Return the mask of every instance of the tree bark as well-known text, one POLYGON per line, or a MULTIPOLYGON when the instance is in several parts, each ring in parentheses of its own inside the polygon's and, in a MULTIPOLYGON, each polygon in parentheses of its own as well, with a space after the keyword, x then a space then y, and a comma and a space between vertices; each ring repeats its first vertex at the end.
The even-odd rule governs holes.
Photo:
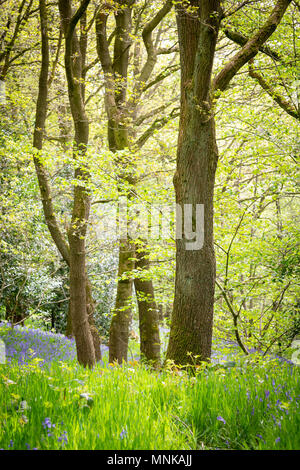
POLYGON ((134 282, 137 298, 139 315, 140 347, 141 359, 148 361, 155 367, 160 366, 160 353, 159 316, 159 311, 155 301, 153 284, 151 280, 147 280, 143 279, 143 272, 148 271, 150 267, 149 258, 145 244, 142 242, 136 246, 136 269, 141 271, 141 277, 135 277, 134 282))
POLYGON ((72 321, 70 309, 70 301, 68 305, 67 318, 67 322, 65 334, 68 338, 72 338, 74 335, 72 325, 72 321))
MULTIPOLYGON (((181 111, 176 172, 174 178, 176 201, 184 211, 184 204, 193 204, 194 211, 197 204, 204 204, 204 244, 201 250, 186 250, 186 237, 176 240, 176 269, 175 294, 169 343, 166 357, 178 364, 198 363, 211 357, 211 352, 215 275, 215 259, 213 239, 213 201, 215 174, 218 158, 213 111, 210 93, 211 76, 219 25, 219 1, 202 1, 200 10, 190 13, 182 6, 177 6, 177 18, 182 70, 181 85, 181 111), (191 361, 189 353, 194 356, 191 361)), ((200 5, 200 1, 194 1, 190 4, 197 9, 200 5)))
POLYGON ((121 364, 123 361, 127 361, 129 334, 129 328, 131 321, 132 287, 133 284, 131 274, 134 267, 134 248, 132 242, 126 239, 124 240, 120 240, 119 257, 118 279, 116 300, 110 327, 109 342, 109 362, 112 363, 116 361, 121 364))

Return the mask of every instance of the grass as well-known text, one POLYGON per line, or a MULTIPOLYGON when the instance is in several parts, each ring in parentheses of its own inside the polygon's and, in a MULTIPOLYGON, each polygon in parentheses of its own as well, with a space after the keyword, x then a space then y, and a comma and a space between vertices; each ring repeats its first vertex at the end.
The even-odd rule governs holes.
POLYGON ((99 364, 92 371, 83 369, 72 359, 61 361, 55 358, 48 363, 36 357, 29 358, 25 363, 20 364, 17 357, 11 359, 9 363, 0 365, 0 449, 81 449, 136 450, 233 449, 300 449, 299 430, 300 426, 299 407, 300 390, 299 383, 299 369, 276 359, 262 362, 255 355, 251 360, 237 360, 234 367, 218 366, 199 368, 195 377, 170 365, 165 371, 153 372, 135 361, 123 366, 99 364))

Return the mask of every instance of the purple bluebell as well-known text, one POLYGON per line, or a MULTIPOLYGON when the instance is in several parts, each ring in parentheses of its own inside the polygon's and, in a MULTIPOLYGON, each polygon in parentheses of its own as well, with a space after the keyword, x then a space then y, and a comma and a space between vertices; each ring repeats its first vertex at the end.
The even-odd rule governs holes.
POLYGON ((221 416, 219 416, 218 415, 217 420, 223 422, 225 425, 226 423, 225 419, 221 416))
POLYGON ((123 439, 126 437, 127 437, 127 430, 124 428, 123 428, 120 434, 120 438, 123 439))

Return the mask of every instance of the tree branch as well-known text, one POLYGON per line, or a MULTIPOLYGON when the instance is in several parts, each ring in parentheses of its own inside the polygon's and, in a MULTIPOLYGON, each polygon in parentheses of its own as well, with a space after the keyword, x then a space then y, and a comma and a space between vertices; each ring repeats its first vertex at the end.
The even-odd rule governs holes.
POLYGON ((225 291, 217 280, 216 279, 216 284, 220 290, 229 310, 232 315, 234 326, 234 330, 237 342, 240 347, 246 355, 249 355, 249 353, 242 341, 238 330, 238 319, 239 315, 235 313, 234 309, 231 303, 228 298, 226 291, 225 291))
POLYGON ((109 45, 107 37, 107 22, 109 13, 100 9, 97 14, 95 22, 96 28, 97 52, 103 70, 105 82, 105 93, 106 107, 109 119, 117 120, 118 113, 117 108, 115 97, 115 85, 113 73, 113 66, 112 61, 109 50, 109 45))
POLYGON ((168 0, 164 5, 152 19, 145 26, 142 32, 142 36, 147 53, 147 59, 141 71, 140 75, 137 80, 133 95, 135 99, 142 93, 144 84, 148 81, 150 77, 156 63, 157 57, 157 52, 155 47, 153 43, 152 34, 154 30, 168 13, 169 13, 172 7, 172 0, 168 0))
POLYGON ((162 128, 172 119, 176 118, 180 115, 180 111, 178 107, 173 109, 170 115, 155 120, 136 142, 135 145, 140 149, 142 148, 151 136, 153 136, 154 132, 161 129, 162 128))
POLYGON ((88 143, 88 130, 89 126, 85 111, 84 102, 82 80, 82 61, 80 44, 75 31, 76 26, 81 18, 85 13, 90 1, 91 0, 83 0, 80 6, 72 17, 71 1, 59 0, 59 7, 65 34, 65 68, 68 85, 68 89, 70 105, 75 127, 75 140, 77 144, 79 141, 81 146, 88 143))
POLYGON ((274 32, 278 26, 285 12, 292 0, 278 0, 269 17, 264 24, 247 42, 223 68, 219 74, 215 78, 213 82, 213 87, 214 91, 224 91, 227 87, 232 79, 241 68, 259 52, 260 48, 274 32))
POLYGON ((300 120, 300 113, 294 108, 295 107, 276 91, 274 89, 264 78, 257 70, 255 70, 250 60, 249 65, 249 75, 259 83, 259 84, 276 103, 288 114, 294 118, 300 120))
MULTIPOLYGON (((224 28, 223 31, 227 38, 239 45, 244 46, 249 40, 249 38, 241 33, 237 31, 229 29, 230 28, 224 28)), ((282 59, 278 53, 270 48, 270 47, 262 45, 261 47, 260 45, 259 51, 262 52, 271 58, 277 61, 281 61, 282 63, 282 59)))
POLYGON ((165 68, 162 72, 161 72, 152 80, 143 86, 143 90, 141 91, 145 92, 148 89, 160 82, 166 78, 181 69, 179 64, 175 64, 165 68))

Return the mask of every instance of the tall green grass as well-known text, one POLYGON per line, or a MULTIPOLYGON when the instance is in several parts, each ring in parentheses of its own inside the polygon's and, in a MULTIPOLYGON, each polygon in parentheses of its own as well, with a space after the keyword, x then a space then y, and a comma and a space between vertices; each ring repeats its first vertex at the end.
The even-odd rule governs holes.
POLYGON ((299 408, 299 373, 297 368, 274 361, 258 365, 254 363, 240 363, 230 368, 210 368, 201 370, 194 376, 173 368, 160 372, 154 372, 136 363, 122 367, 116 366, 96 367, 93 371, 83 369, 74 362, 63 363, 55 362, 43 369, 39 367, 37 359, 21 367, 14 363, 0 366, 0 448, 7 449, 107 449, 112 450, 131 449, 168 450, 201 449, 300 449, 299 431, 300 427, 299 408))

